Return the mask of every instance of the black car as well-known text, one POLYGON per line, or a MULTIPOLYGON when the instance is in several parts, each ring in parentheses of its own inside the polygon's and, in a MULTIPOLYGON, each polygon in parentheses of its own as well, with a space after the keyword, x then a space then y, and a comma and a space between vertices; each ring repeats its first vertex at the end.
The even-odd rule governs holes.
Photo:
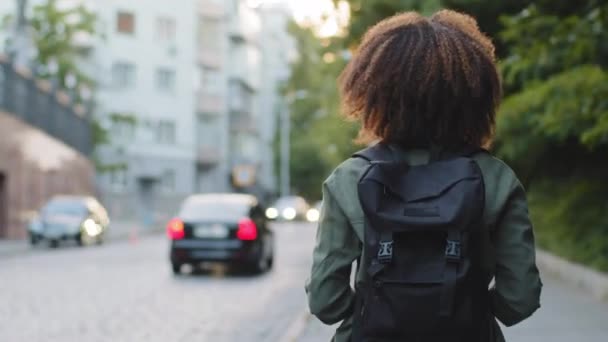
POLYGON ((178 216, 170 221, 167 226, 167 234, 171 241, 170 248, 170 259, 173 273, 179 274, 182 265, 187 264, 195 266, 204 262, 219 262, 238 267, 247 271, 261 273, 271 268, 273 264, 274 248, 274 241, 273 232, 269 229, 263 208, 255 196, 241 194, 206 194, 191 196, 184 201, 178 216))
POLYGON ((85 245, 95 243, 99 244, 102 243, 110 222, 106 209, 93 197, 83 196, 55 196, 48 201, 41 209, 39 214, 29 223, 28 230, 31 244, 34 245, 42 241, 49 241, 52 247, 56 247, 60 241, 72 240, 76 242, 80 245, 85 245))

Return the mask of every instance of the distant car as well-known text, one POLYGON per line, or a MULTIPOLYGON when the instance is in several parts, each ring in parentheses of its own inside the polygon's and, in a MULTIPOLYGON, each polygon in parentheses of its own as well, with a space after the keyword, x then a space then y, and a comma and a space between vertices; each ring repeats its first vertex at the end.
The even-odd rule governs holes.
POLYGON ((72 240, 81 245, 85 245, 93 243, 102 244, 110 222, 106 209, 93 197, 83 196, 55 196, 48 201, 41 209, 38 215, 29 222, 28 230, 31 244, 34 245, 42 241, 49 241, 52 247, 56 247, 60 241, 72 240))
POLYGON ((251 195, 239 194, 206 194, 202 195, 194 195, 186 199, 182 205, 178 216, 170 221, 167 226, 167 233, 170 240, 170 260, 173 273, 178 275, 181 271, 181 266, 185 264, 196 266, 204 262, 219 262, 251 272, 260 273, 272 268, 274 257, 274 239, 273 232, 269 229, 263 208, 259 203, 257 198, 251 195))
POLYGON ((320 214, 322 205, 322 201, 319 201, 315 203, 315 205, 308 210, 306 215, 306 219, 310 222, 318 222, 320 218, 320 214))
POLYGON ((266 211, 266 216, 270 219, 275 220, 283 220, 290 221, 299 220, 301 221, 306 220, 307 213, 310 208, 309 204, 307 203, 305 199, 299 196, 286 196, 278 199, 273 206, 269 207, 266 211))

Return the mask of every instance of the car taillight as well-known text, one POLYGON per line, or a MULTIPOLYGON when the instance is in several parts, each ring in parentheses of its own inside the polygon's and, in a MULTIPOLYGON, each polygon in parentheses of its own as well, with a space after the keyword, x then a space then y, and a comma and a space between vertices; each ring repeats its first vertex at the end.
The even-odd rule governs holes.
POLYGON ((185 237, 184 224, 180 219, 174 218, 167 224, 167 234, 170 239, 175 240, 182 239, 185 237))
POLYGON ((245 218, 240 220, 238 225, 237 236, 238 240, 244 240, 249 241, 257 239, 257 228, 255 223, 249 218, 245 218))

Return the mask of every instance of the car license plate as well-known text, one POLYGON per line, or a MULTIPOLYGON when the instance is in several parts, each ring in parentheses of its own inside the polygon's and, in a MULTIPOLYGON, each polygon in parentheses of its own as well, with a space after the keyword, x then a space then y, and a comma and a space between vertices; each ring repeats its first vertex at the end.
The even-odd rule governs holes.
POLYGON ((211 225, 203 225, 195 227, 193 235, 198 238, 217 238, 215 239, 226 238, 228 235, 228 229, 224 225, 218 224, 211 225))

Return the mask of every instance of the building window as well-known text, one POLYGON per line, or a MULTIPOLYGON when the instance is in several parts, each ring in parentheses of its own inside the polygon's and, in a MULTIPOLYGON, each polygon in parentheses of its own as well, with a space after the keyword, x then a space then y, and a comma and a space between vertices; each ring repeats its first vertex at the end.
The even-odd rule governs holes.
POLYGON ((163 68, 159 68, 156 72, 156 81, 157 89, 162 91, 169 92, 173 92, 175 87, 176 74, 174 70, 163 68))
POLYGON ((174 18, 166 17, 158 17, 156 25, 157 35, 158 40, 163 41, 174 41, 176 36, 176 22, 174 18))
POLYGON ((198 37, 199 46, 203 49, 208 51, 212 51, 217 53, 221 53, 221 44, 223 36, 221 30, 221 26, 222 22, 216 19, 201 17, 198 21, 197 33, 198 37))
POLYGON ((156 134, 156 141, 161 144, 175 144, 176 137, 175 134, 175 123, 171 121, 162 120, 158 122, 156 134))
POLYGON ((199 68, 201 82, 200 83, 202 91, 208 94, 216 95, 221 94, 223 89, 222 84, 222 73, 218 70, 211 68, 205 67, 199 68))
POLYGON ((110 183, 113 188, 118 189, 124 189, 127 185, 127 180, 128 176, 127 173, 127 169, 126 167, 122 167, 111 171, 109 177, 110 175, 110 183))
POLYGON ((162 176, 162 181, 161 179, 162 186, 165 190, 166 191, 174 191, 175 189, 176 178, 174 170, 165 170, 162 176))
POLYGON ((112 85, 117 88, 128 88, 134 86, 135 82, 136 73, 134 64, 122 62, 116 62, 112 67, 112 72, 111 70, 112 78, 112 85))
POLYGON ((132 35, 135 33, 135 17, 133 13, 121 11, 117 13, 117 25, 116 30, 120 33, 132 35))
POLYGON ((134 140, 135 134, 135 124, 130 122, 124 121, 114 121, 112 124, 112 135, 117 142, 130 142, 134 140))

